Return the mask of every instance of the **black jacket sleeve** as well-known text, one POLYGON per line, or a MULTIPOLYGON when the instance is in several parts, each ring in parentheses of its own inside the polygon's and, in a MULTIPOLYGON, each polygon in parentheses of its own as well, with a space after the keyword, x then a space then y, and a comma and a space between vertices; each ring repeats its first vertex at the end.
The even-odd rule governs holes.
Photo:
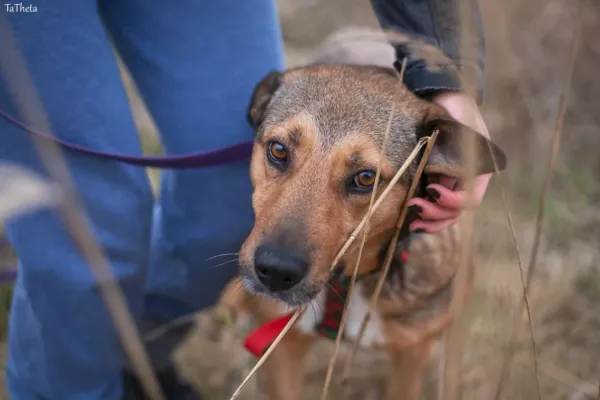
MULTIPOLYGON (((481 13, 477 0, 371 0, 371 4, 380 24, 383 29, 401 32, 426 41, 439 48, 450 59, 455 63, 455 67, 463 71, 470 69, 469 73, 474 73, 476 86, 475 90, 477 103, 481 103, 483 97, 485 54, 485 40, 481 13), (459 24, 459 16, 460 12, 458 1, 464 2, 460 7, 468 7, 470 20, 468 26, 472 28, 467 40, 465 55, 461 55, 461 28, 459 24)), ((404 45, 395 45, 397 59, 400 66, 404 56, 408 58, 404 81, 409 88, 418 95, 426 97, 445 90, 460 90, 464 88, 452 68, 443 68, 439 71, 431 71, 427 69, 424 61, 411 57, 404 45)))

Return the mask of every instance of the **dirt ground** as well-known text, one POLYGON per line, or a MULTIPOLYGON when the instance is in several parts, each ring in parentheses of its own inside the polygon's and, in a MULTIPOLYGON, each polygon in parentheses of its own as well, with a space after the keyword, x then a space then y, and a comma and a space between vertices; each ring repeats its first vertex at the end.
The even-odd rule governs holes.
MULTIPOLYGON (((533 287, 530 295, 538 357, 540 383, 544 400, 574 400, 597 399, 600 376, 600 293, 598 289, 600 280, 600 162, 598 156, 600 117, 600 85, 595 76, 600 57, 598 42, 589 38, 598 37, 598 6, 591 5, 584 16, 584 38, 573 84, 573 94, 555 175, 545 210, 545 221, 533 287)), ((501 7, 492 0, 481 0, 486 26, 488 55, 486 99, 483 109, 492 137, 509 151, 509 168, 502 176, 515 225, 516 239, 525 267, 529 260, 535 232, 535 218, 541 183, 550 152, 551 137, 562 86, 573 26, 578 23, 570 2, 554 0, 506 0, 501 7)), ((493 399, 522 287, 514 243, 501 200, 499 184, 495 178, 479 211, 477 229, 478 279, 475 293, 463 318, 467 333, 462 362, 462 400, 493 399)), ((227 399, 256 361, 243 350, 239 333, 215 321, 213 313, 209 310, 197 316, 197 328, 175 356, 182 373, 211 400, 227 399)), ((317 44, 336 29, 354 25, 377 27, 368 1, 350 0, 279 0, 289 66, 303 63, 317 44)), ((350 387, 350 397, 346 397, 335 373, 330 399, 378 400, 385 384, 386 357, 380 353, 361 352, 356 362, 350 387)), ((501 399, 523 400, 535 399, 535 375, 527 320, 522 318, 514 360, 501 399)), ((331 342, 319 341, 309 353, 304 399, 318 399, 333 346, 331 342)), ((133 108, 146 149, 152 153, 157 147, 155 129, 135 97, 133 108)), ((437 399, 440 347, 433 358, 425 387, 424 399, 437 399)), ((240 398, 247 399, 265 399, 259 379, 252 379, 240 398)), ((340 371, 349 349, 343 344, 336 371, 340 371)), ((158 173, 150 171, 154 184, 158 173)), ((6 352, 2 344, 0 357, 6 352)))

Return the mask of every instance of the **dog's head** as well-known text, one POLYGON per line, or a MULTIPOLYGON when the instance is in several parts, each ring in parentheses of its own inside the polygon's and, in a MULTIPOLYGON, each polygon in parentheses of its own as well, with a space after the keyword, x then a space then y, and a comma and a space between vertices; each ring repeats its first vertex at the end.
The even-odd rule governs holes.
MULTIPOLYGON (((294 306, 306 303, 319 293, 330 277, 330 267, 338 251, 367 212, 392 104, 396 106, 382 165, 378 193, 382 192, 412 151, 420 138, 438 130, 439 134, 425 169, 425 174, 443 174, 460 178, 463 170, 460 143, 463 135, 475 135, 479 149, 478 174, 492 172, 494 168, 486 138, 455 121, 442 107, 416 97, 399 80, 394 70, 379 67, 330 65, 314 65, 289 70, 284 73, 271 72, 256 87, 249 109, 249 119, 257 131, 251 165, 255 224, 240 253, 241 275, 246 288, 252 292, 265 294, 294 306)), ((359 271, 363 273, 376 267, 381 253, 389 242, 417 165, 415 161, 372 216, 359 271)), ((338 267, 348 273, 353 269, 360 240, 352 245, 338 267)), ((502 169, 505 163, 505 156, 496 145, 490 144, 502 169)))

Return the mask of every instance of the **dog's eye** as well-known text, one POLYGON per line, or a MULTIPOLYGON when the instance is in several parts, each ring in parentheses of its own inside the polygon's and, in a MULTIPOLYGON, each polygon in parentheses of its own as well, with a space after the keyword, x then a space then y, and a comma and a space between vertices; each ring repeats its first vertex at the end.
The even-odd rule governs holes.
POLYGON ((352 181, 356 188, 362 191, 367 191, 371 189, 375 183, 376 171, 366 170, 360 172, 356 174, 352 181))
POLYGON ((281 163, 287 161, 288 157, 288 150, 284 145, 280 143, 275 141, 271 141, 268 145, 268 156, 270 160, 277 163, 281 163))

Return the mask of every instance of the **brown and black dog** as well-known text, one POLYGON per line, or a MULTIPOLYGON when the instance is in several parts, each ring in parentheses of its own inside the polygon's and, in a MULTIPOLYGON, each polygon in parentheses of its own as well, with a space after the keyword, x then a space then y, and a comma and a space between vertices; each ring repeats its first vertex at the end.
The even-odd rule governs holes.
MULTIPOLYGON (((438 173, 462 179, 463 164, 459 142, 464 135, 475 135, 478 148, 477 174, 494 171, 490 147, 501 169, 506 164, 504 152, 483 136, 457 122, 440 106, 417 97, 404 86, 393 69, 376 66, 328 63, 311 65, 268 74, 256 87, 249 109, 249 118, 257 132, 251 164, 255 223, 239 254, 240 275, 225 291, 221 302, 239 314, 251 314, 265 323, 300 305, 317 303, 310 312, 305 312, 267 360, 263 371, 268 375, 269 395, 272 400, 298 400, 301 396, 304 357, 315 333, 327 292, 331 265, 338 251, 367 212, 391 107, 396 105, 377 193, 381 193, 421 138, 438 130, 439 134, 421 179, 433 180, 438 173)), ((432 346, 453 319, 449 308, 454 276, 459 264, 457 243, 460 223, 439 233, 421 235, 410 241, 408 261, 395 257, 378 304, 360 345, 382 347, 388 350, 392 363, 386 398, 392 400, 412 400, 418 398, 423 375, 432 346)), ((348 314, 344 334, 350 340, 356 338, 377 278, 376 272, 380 266, 419 162, 415 161, 392 190, 372 217, 359 268, 362 278, 356 285, 348 304, 348 314)), ((338 265, 338 274, 351 275, 356 261, 360 240, 355 240, 338 265)), ((397 246, 406 246, 406 240, 397 246)))

